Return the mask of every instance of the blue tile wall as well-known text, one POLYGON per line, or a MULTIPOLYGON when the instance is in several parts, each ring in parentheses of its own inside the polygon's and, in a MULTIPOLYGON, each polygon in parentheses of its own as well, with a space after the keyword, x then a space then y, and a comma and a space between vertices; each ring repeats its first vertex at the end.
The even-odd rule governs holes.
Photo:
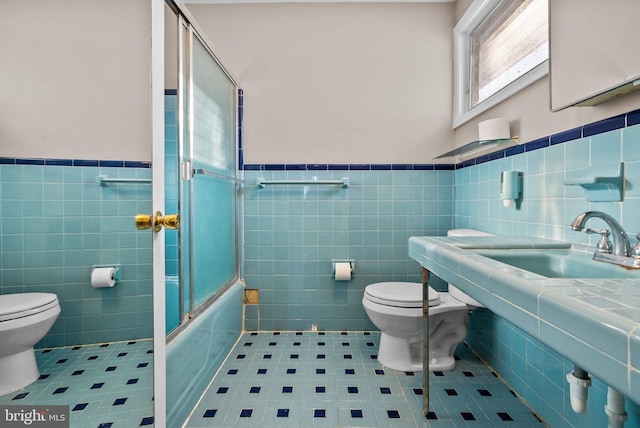
MULTIPOLYGON (((179 194, 178 186, 179 182, 178 155, 178 113, 177 109, 178 101, 178 97, 170 91, 165 91, 165 123, 164 127, 165 133, 165 213, 175 213, 179 212, 178 206, 179 194)), ((167 276, 177 276, 179 273, 178 256, 178 233, 166 233, 165 238, 165 272, 167 276)))
POLYGON ((134 218, 137 213, 146 213, 151 211, 151 189, 149 184, 111 184, 100 187, 95 181, 98 174, 116 178, 151 178, 149 163, 124 161, 2 158, 0 164, 0 247, 2 254, 0 261, 0 294, 30 292, 51 292, 58 295, 62 311, 54 326, 37 347, 51 347, 152 337, 152 274, 151 233, 135 230, 134 218), (91 267, 98 264, 121 264, 122 281, 113 288, 95 289, 90 286, 91 267))
MULTIPOLYGON (((459 165, 455 172, 455 210, 454 223, 456 227, 478 229, 502 235, 527 235, 595 245, 595 240, 583 233, 572 231, 568 225, 580 213, 587 210, 598 210, 606 212, 618 219, 632 237, 640 230, 640 217, 636 214, 640 208, 640 126, 638 122, 639 112, 635 111, 563 132, 499 152, 495 159, 480 158, 471 160, 459 165), (597 165, 613 165, 625 161, 627 186, 623 202, 586 202, 581 186, 564 186, 564 178, 570 171, 597 165), (506 170, 523 171, 523 198, 516 207, 504 208, 499 198, 499 172, 506 170)), ((498 371, 503 378, 552 426, 607 426, 606 416, 603 410, 606 399, 606 379, 594 379, 594 385, 589 392, 589 407, 586 414, 578 415, 571 411, 568 386, 564 376, 574 368, 572 363, 510 323, 490 312, 481 310, 472 315, 468 340, 472 347, 498 371)), ((640 426, 640 406, 627 400, 628 426, 640 426)))
POLYGON ((418 165, 391 166, 380 169, 366 165, 246 165, 245 170, 244 207, 245 271, 246 288, 259 289, 260 304, 246 306, 245 325, 246 330, 307 330, 315 323, 320 330, 366 330, 374 328, 360 304, 366 284, 382 281, 421 281, 419 265, 408 257, 407 240, 412 235, 443 235, 452 227, 453 211, 453 171, 418 165), (347 189, 337 185, 268 185, 264 188, 255 187, 258 177, 276 180, 337 180, 348 176, 350 185, 347 189), (354 259, 355 275, 349 282, 336 282, 331 275, 332 259, 354 259))

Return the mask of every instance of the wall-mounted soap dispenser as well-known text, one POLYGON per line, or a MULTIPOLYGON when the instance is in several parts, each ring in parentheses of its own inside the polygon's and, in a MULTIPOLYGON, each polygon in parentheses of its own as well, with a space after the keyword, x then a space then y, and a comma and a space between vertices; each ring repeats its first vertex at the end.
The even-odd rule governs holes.
POLYGON ((500 174, 500 198, 502 199, 504 207, 509 207, 514 206, 516 200, 520 199, 521 191, 521 174, 517 171, 502 171, 500 174))

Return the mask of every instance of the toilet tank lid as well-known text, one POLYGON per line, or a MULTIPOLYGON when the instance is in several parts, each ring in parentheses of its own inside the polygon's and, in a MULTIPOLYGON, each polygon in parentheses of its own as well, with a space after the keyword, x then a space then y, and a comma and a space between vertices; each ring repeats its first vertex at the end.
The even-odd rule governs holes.
MULTIPOLYGON (((377 300, 391 303, 404 304, 408 307, 413 307, 417 305, 422 306, 422 284, 409 282, 383 282, 367 285, 365 292, 377 300)), ((429 286, 429 306, 437 306, 440 302, 440 294, 429 286)))
POLYGON ((27 311, 47 305, 57 300, 56 294, 50 293, 17 293, 11 294, 0 295, 0 316, 15 314, 27 311))
POLYGON ((494 236, 496 235, 490 233, 476 230, 472 229, 452 229, 447 232, 447 236, 459 237, 472 236, 494 236))

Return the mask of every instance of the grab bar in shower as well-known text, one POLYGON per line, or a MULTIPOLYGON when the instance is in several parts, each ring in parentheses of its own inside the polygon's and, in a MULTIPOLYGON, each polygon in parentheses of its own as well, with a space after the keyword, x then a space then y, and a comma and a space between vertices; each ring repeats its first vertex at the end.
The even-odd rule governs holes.
POLYGON ((244 182, 244 180, 233 177, 227 176, 200 168, 196 169, 193 169, 193 176, 198 175, 203 175, 217 178, 230 181, 241 184, 245 183, 244 182))
POLYGON ((264 188, 268 184, 272 185, 275 184, 292 184, 315 185, 340 185, 344 188, 349 187, 349 177, 344 177, 339 180, 267 180, 263 178, 258 178, 256 181, 256 186, 260 188, 264 188))
POLYGON ((152 180, 149 178, 111 178, 106 175, 100 175, 96 177, 96 183, 101 186, 105 186, 111 183, 130 183, 147 184, 151 184, 152 180))

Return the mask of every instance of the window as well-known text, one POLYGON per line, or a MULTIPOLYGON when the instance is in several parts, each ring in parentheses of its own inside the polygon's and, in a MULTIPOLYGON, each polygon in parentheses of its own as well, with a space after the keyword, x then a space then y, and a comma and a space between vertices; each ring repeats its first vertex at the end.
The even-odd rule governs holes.
POLYGON ((458 126, 509 97, 548 73, 548 7, 547 0, 475 0, 454 30, 454 127, 458 126))

